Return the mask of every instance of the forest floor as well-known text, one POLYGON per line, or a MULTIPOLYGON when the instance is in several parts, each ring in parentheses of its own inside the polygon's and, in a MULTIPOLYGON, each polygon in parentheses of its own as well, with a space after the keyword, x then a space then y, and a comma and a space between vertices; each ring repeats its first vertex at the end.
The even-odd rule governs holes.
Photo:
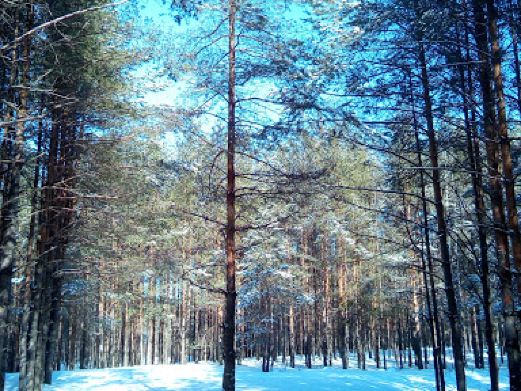
MULTIPOLYGON (((332 391, 349 389, 351 391, 396 391, 431 390, 435 389, 433 369, 419 370, 413 368, 378 370, 371 366, 365 371, 353 368, 342 370, 336 362, 334 367, 306 369, 299 364, 295 369, 284 367, 280 362, 275 364, 274 371, 262 374, 260 362, 248 360, 237 368, 237 391, 332 391)), ((190 391, 221 391, 222 365, 203 362, 197 364, 143 366, 107 369, 60 371, 54 373, 52 386, 45 386, 44 391, 167 391, 173 390, 190 391)), ((488 370, 466 369, 468 390, 489 390, 488 370)), ((447 390, 455 390, 455 377, 453 369, 446 369, 447 390)), ((17 391, 17 374, 8 374, 7 391, 17 391)), ((507 368, 501 368, 500 381, 500 389, 508 390, 507 368)))

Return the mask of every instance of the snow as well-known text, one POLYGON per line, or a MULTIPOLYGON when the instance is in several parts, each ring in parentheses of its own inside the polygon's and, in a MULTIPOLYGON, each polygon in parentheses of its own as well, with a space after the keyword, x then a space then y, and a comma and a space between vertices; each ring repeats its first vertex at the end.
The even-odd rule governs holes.
MULTIPOLYGON (((246 391, 319 391, 348 389, 352 391, 362 390, 393 391, 434 390, 435 386, 433 369, 421 370, 408 368, 402 369, 391 368, 387 370, 379 370, 372 368, 366 371, 351 368, 344 371, 337 366, 325 368, 320 367, 311 369, 304 368, 299 364, 297 368, 286 368, 279 361, 271 373, 261 373, 260 363, 254 360, 246 360, 243 365, 237 366, 237 390, 246 391)), ((194 391, 221 391, 222 365, 204 362, 199 364, 143 366, 108 369, 97 369, 54 372, 53 385, 44 387, 44 391, 164 391, 171 390, 194 391)), ((467 368, 468 391, 489 389, 488 370, 478 370, 467 368)), ((17 391, 17 374, 7 374, 7 391, 17 391)), ((453 369, 446 370, 447 390, 455 390, 455 377, 453 369)), ((501 368, 500 387, 503 391, 508 389, 507 369, 501 368)))

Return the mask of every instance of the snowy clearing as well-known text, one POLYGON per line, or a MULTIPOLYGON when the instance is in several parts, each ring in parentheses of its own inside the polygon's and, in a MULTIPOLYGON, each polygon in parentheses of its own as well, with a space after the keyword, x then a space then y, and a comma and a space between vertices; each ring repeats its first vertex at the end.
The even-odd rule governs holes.
MULTIPOLYGON (((288 391, 311 390, 315 391, 334 390, 366 391, 371 390, 385 391, 396 390, 406 391, 435 389, 433 370, 401 369, 390 368, 386 371, 373 369, 365 371, 354 369, 343 370, 337 367, 309 369, 276 367, 272 373, 261 373, 259 362, 249 361, 237 367, 237 390, 252 391, 288 391)), ((160 391, 174 390, 207 391, 221 391, 222 366, 211 363, 191 364, 182 365, 165 365, 129 367, 125 368, 66 371, 54 372, 54 385, 44 387, 45 391, 160 391)), ((467 369, 468 390, 488 390, 489 380, 487 370, 479 370, 467 369)), ((447 390, 455 390, 455 373, 450 369, 446 371, 447 390)), ((9 374, 7 391, 17 391, 17 374, 9 374)), ((508 390, 507 371, 502 368, 500 386, 502 390, 508 390)))

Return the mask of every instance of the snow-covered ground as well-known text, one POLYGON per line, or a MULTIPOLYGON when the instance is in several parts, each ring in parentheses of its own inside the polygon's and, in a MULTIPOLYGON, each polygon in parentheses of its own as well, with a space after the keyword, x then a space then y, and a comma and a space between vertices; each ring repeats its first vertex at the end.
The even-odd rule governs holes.
MULTIPOLYGON (((293 369, 278 364, 271 373, 262 373, 258 361, 246 361, 243 365, 237 366, 237 389, 246 391, 321 391, 330 390, 371 391, 393 391, 431 390, 435 389, 433 370, 399 369, 378 370, 371 368, 366 371, 355 369, 343 370, 337 367, 307 369, 300 367, 293 369)), ((52 386, 45 386, 44 391, 168 391, 172 390, 193 391, 220 391, 222 366, 211 363, 190 364, 184 365, 141 366, 129 368, 65 371, 54 373, 52 386)), ((467 378, 468 390, 489 390, 488 370, 467 369, 467 378)), ((455 378, 453 370, 446 370, 447 390, 455 390, 455 378)), ((8 374, 7 391, 17 391, 17 374, 8 374)), ((507 370, 502 367, 500 388, 508 391, 507 370)))

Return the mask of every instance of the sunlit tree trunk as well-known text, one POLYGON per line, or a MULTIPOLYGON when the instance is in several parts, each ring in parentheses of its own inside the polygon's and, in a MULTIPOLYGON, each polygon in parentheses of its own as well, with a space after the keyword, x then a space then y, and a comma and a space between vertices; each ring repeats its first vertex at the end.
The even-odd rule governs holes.
POLYGON ((492 44, 492 57, 493 80, 490 75, 490 60, 485 17, 483 9, 484 4, 483 0, 474 0, 473 4, 475 19, 475 37, 481 62, 480 81, 483 97, 487 156, 492 205, 502 294, 505 341, 509 364, 510 384, 511 390, 516 391, 521 390, 521 360, 518 334, 516 328, 516 317, 513 298, 512 273, 510 261, 507 228, 511 233, 514 262, 518 263, 521 259, 521 244, 519 234, 510 149, 506 119, 506 108, 503 93, 501 65, 501 55, 499 45, 494 2, 487 1, 490 40, 492 44), (500 167, 500 159, 503 163, 503 174, 505 178, 506 202, 508 219, 505 215, 504 209, 500 167), (491 86, 492 80, 495 85, 498 113, 498 130, 496 130, 496 117, 494 107, 494 96, 491 86))

